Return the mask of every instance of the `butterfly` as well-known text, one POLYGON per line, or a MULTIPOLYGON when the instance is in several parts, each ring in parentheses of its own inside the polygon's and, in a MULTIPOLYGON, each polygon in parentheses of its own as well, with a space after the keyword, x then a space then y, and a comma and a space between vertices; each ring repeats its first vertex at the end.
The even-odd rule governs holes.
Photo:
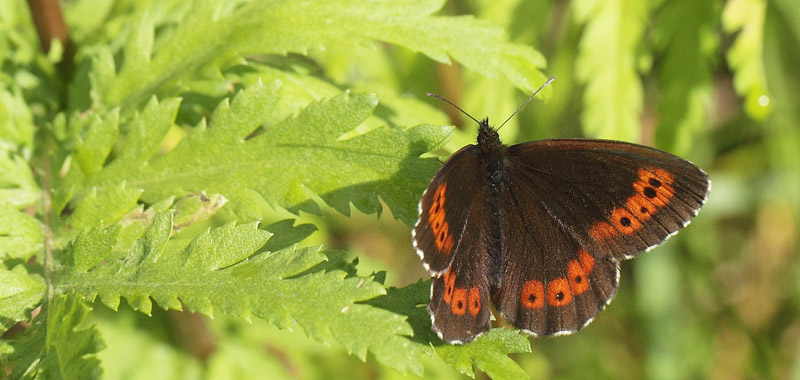
MULTIPOLYGON (((429 94, 452 105, 478 123, 477 145, 466 145, 449 158, 431 180, 419 202, 419 218, 412 231, 413 246, 432 278, 431 297, 428 307, 433 330, 445 343, 468 343, 491 327, 491 302, 509 324, 534 336, 556 336, 574 333, 589 324, 614 298, 619 282, 621 260, 629 259, 658 245, 687 225, 705 202, 710 189, 710 180, 705 172, 687 160, 650 147, 619 141, 584 139, 553 139, 528 142, 506 147, 500 140, 496 129, 490 126, 487 119, 477 120, 444 98, 429 94)), ((546 85, 556 78, 551 78, 513 113, 512 117, 546 85)))

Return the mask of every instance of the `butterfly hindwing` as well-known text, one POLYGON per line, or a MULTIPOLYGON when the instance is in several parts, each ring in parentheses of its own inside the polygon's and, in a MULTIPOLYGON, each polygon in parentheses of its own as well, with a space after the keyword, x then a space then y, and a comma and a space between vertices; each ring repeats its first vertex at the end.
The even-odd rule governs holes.
POLYGON ((489 296, 490 288, 491 236, 499 232, 490 227, 496 223, 492 210, 496 208, 496 198, 490 194, 491 190, 485 182, 484 176, 476 177, 483 169, 480 152, 476 146, 468 146, 453 156, 439 171, 429 185, 420 201, 420 218, 413 230, 413 243, 432 279, 431 300, 428 306, 433 329, 442 340, 451 343, 471 341, 479 334, 490 328, 491 309, 489 296))
POLYGON ((505 173, 500 199, 500 228, 503 232, 502 243, 502 281, 493 296, 495 303, 510 324, 535 335, 551 336, 574 332, 586 325, 601 310, 609 303, 616 293, 619 269, 617 260, 608 255, 597 256, 585 250, 560 221, 551 215, 542 195, 534 190, 528 172, 508 168, 505 173))

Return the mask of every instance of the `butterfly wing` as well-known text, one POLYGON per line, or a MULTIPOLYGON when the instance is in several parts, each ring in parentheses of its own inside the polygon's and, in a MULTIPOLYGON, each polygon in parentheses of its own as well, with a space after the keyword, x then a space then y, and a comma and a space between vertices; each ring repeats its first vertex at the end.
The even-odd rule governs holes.
MULTIPOLYGON (((490 283, 491 242, 499 239, 498 232, 489 227, 496 224, 496 197, 491 196, 491 190, 485 179, 483 163, 479 148, 475 146, 467 146, 452 156, 434 177, 420 200, 419 208, 420 217, 412 232, 414 246, 432 277, 431 300, 428 306, 433 329, 442 340, 451 343, 470 341, 482 332, 490 328, 491 307, 489 303, 490 283)), ((496 253, 494 262, 500 263, 496 253)))
POLYGON ((629 258, 660 243, 686 225, 706 199, 710 184, 705 173, 689 162, 667 153, 643 146, 621 142, 594 140, 547 140, 516 145, 508 148, 499 205, 500 227, 502 231, 502 279, 499 287, 493 290, 493 299, 510 323, 537 335, 560 335, 576 331, 584 326, 613 299, 618 284, 619 260, 629 258))
POLYGON ((704 203, 710 188, 710 183, 706 174, 692 163, 674 155, 649 147, 617 141, 563 139, 526 143, 513 146, 507 150, 508 170, 530 181, 530 190, 539 193, 533 197, 545 205, 549 214, 554 218, 586 249, 596 255, 607 255, 622 259, 630 258, 660 243, 686 225, 704 203))

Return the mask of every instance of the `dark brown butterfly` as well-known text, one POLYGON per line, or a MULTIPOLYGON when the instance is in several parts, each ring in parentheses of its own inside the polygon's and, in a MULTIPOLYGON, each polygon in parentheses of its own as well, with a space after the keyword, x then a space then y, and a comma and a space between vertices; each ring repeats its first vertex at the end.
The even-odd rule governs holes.
POLYGON ((467 343, 490 328, 490 301, 511 324, 533 335, 554 336, 574 333, 589 323, 614 298, 619 281, 619 262, 656 246, 686 226, 706 200, 710 187, 708 176, 697 166, 679 157, 650 147, 617 141, 578 139, 559 139, 536 141, 507 146, 501 143, 496 129, 489 126, 488 119, 476 121, 479 125, 477 145, 469 145, 456 152, 438 171, 423 194, 419 204, 419 218, 412 232, 413 244, 432 280, 431 299, 428 307, 433 329, 444 342, 467 343))

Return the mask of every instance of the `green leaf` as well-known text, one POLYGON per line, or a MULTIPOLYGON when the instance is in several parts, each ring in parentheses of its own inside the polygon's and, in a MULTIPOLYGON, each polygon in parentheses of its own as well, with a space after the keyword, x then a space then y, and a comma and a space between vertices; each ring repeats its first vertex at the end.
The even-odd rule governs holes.
POLYGON ((19 147, 28 150, 32 148, 35 129, 32 112, 22 94, 22 90, 13 86, 11 92, 2 86, 0 89, 0 152, 7 150, 13 150, 19 147))
POLYGON ((707 125, 708 115, 712 99, 712 67, 719 44, 717 16, 720 6, 717 2, 710 0, 701 1, 684 1, 676 2, 664 8, 654 31, 656 42, 663 50, 663 61, 659 67, 659 78, 663 86, 659 98, 657 139, 658 145, 667 150, 678 153, 687 152, 698 132, 707 125))
POLYGON ((583 101, 584 109, 581 118, 585 134, 591 137, 636 141, 640 140, 639 116, 643 106, 643 93, 641 81, 637 72, 637 56, 636 52, 647 17, 647 2, 636 0, 579 0, 573 6, 576 20, 580 23, 585 24, 576 65, 576 75, 578 80, 586 84, 583 101))
POLYGON ((102 118, 96 115, 92 115, 92 121, 88 128, 84 141, 75 148, 75 159, 84 174, 92 176, 101 170, 117 138, 119 119, 119 114, 118 109, 108 113, 102 118))
MULTIPOLYGON (((315 207, 309 200, 312 194, 319 194, 324 201, 342 213, 348 214, 351 202, 362 212, 372 213, 381 211, 378 195, 390 208, 396 217, 409 225, 416 219, 416 203, 430 176, 440 166, 435 160, 418 158, 422 154, 434 149, 446 139, 450 131, 447 127, 419 126, 406 130, 398 128, 382 127, 348 139, 341 139, 344 134, 351 131, 369 116, 378 101, 374 96, 342 94, 330 100, 311 104, 301 113, 248 138, 268 115, 277 98, 277 87, 257 84, 238 94, 232 103, 224 102, 213 112, 208 129, 202 125, 194 129, 178 146, 163 156, 149 158, 156 146, 151 141, 161 141, 163 135, 140 132, 137 128, 156 129, 162 134, 167 129, 136 121, 128 134, 136 141, 127 140, 118 158, 95 176, 87 179, 76 192, 79 199, 84 192, 90 191, 84 202, 95 202, 107 192, 126 192, 133 201, 135 189, 143 189, 142 200, 150 202, 170 196, 203 191, 219 194, 228 199, 236 212, 247 219, 258 219, 255 196, 261 196, 271 204, 301 210, 314 211, 315 207)), ((167 110, 157 111, 148 107, 143 114, 166 114, 167 110)), ((120 212, 125 211, 120 202, 112 202, 120 212)), ((155 123, 170 124, 169 119, 161 118, 155 123)), ((101 214, 90 212, 96 222, 101 214)))
POLYGON ((26 313, 40 303, 45 293, 46 286, 43 279, 38 274, 28 274, 25 270, 24 266, 20 265, 11 270, 0 267, 0 330, 4 331, 18 321, 27 320, 26 313))
POLYGON ((7 153, 0 150, 0 203, 4 203, 12 205, 17 208, 26 207, 32 205, 39 200, 41 193, 38 185, 34 179, 32 171, 30 166, 22 156, 9 152, 7 153))
POLYGON ((79 326, 91 309, 73 295, 55 295, 42 314, 46 315, 46 321, 35 320, 33 325, 25 331, 25 335, 13 343, 14 352, 7 357, 11 369, 10 378, 17 379, 99 379, 103 371, 95 354, 105 346, 102 339, 94 327, 84 328, 79 326))
POLYGON ((264 42, 249 36, 259 33, 281 37, 268 40, 266 47, 271 52, 284 54, 288 52, 303 53, 307 50, 332 45, 338 45, 345 41, 351 44, 370 44, 375 40, 391 43, 422 53, 439 62, 449 63, 451 57, 469 69, 491 78, 503 75, 512 83, 527 91, 534 90, 545 78, 537 69, 544 66, 545 61, 542 55, 528 47, 507 43, 504 31, 483 20, 477 20, 469 16, 455 17, 437 17, 431 15, 442 7, 444 1, 421 0, 401 2, 387 0, 372 2, 338 0, 323 2, 299 3, 291 1, 281 1, 274 3, 254 3, 242 20, 242 25, 232 35, 242 51, 253 51, 264 47, 264 42))
POLYGON ((126 186, 123 181, 120 185, 112 188, 104 188, 100 191, 93 187, 88 194, 76 202, 75 209, 73 213, 68 220, 68 224, 76 231, 81 231, 99 225, 109 225, 118 220, 136 206, 138 200, 142 190, 126 186))
POLYGON ((196 223, 208 219, 224 206, 227 201, 222 195, 216 194, 208 196, 205 192, 192 194, 182 197, 175 202, 174 208, 175 212, 173 216, 173 231, 177 233, 183 229, 196 223))
POLYGON ((81 233, 78 236, 73 242, 69 250, 71 252, 72 264, 75 271, 82 272, 87 271, 104 260, 111 252, 112 248, 117 241, 120 227, 117 223, 107 228, 99 227, 95 227, 81 233))
POLYGON ((388 287, 386 295, 369 300, 368 304, 385 309, 406 317, 414 332, 412 341, 416 344, 420 344, 423 350, 430 353, 430 342, 441 342, 431 328, 431 320, 426 308, 421 306, 427 305, 430 299, 430 293, 431 281, 420 281, 401 288, 388 287))
MULTIPOLYGON (((65 267, 55 274, 53 283, 56 292, 63 293, 74 291, 89 299, 99 296, 101 301, 112 309, 117 309, 120 297, 125 297, 133 308, 149 314, 152 308, 151 299, 166 309, 185 309, 211 316, 217 310, 238 318, 248 319, 253 315, 271 322, 282 328, 301 326, 310 337, 325 343, 339 342, 349 352, 364 360, 367 352, 373 353, 378 361, 401 371, 421 372, 418 348, 407 344, 411 329, 403 317, 385 310, 357 303, 385 293, 382 286, 368 278, 348 277, 342 270, 316 271, 310 270, 325 260, 325 255, 313 248, 289 248, 273 253, 256 253, 267 241, 270 233, 258 229, 255 223, 241 225, 229 224, 201 234, 181 250, 169 250, 168 240, 172 229, 171 211, 157 213, 140 238, 123 259, 98 265, 85 272, 65 267)), ((82 256, 101 257, 109 244, 104 239, 103 244, 96 244, 98 253, 83 252, 82 256)))
POLYGON ((511 353, 531 352, 530 343, 525 334, 517 331, 501 328, 496 328, 488 331, 470 343, 463 345, 445 345, 436 347, 437 354, 447 363, 460 372, 471 377, 476 377, 472 366, 484 372, 492 379, 517 379, 530 378, 524 370, 512 359, 507 356, 511 353))
POLYGON ((322 2, 270 1, 254 2, 232 10, 219 0, 197 0, 171 36, 160 44, 157 51, 151 53, 153 33, 146 14, 125 46, 124 53, 132 57, 131 63, 126 59, 115 80, 110 77, 114 71, 108 53, 102 52, 93 75, 96 93, 95 102, 109 107, 141 104, 152 94, 173 95, 180 86, 182 78, 212 72, 248 54, 307 54, 309 50, 324 50, 326 46, 363 45, 381 41, 399 45, 424 54, 439 62, 450 62, 450 56, 468 68, 489 77, 505 76, 510 82, 529 92, 545 79, 538 69, 546 64, 543 56, 531 48, 506 42, 503 30, 471 17, 445 17, 431 16, 444 5, 442 0, 419 0, 400 3, 392 1, 375 2, 338 0, 322 2))
POLYGON ((302 224, 295 226, 295 219, 286 219, 271 224, 263 228, 273 234, 273 235, 267 243, 264 248, 269 251, 278 251, 298 243, 310 235, 318 229, 312 224, 302 224))
POLYGON ((529 377, 523 369, 512 359, 507 356, 512 353, 530 352, 530 345, 527 335, 518 331, 502 328, 493 329, 487 332, 469 344, 461 345, 451 345, 443 344, 431 330, 430 316, 423 305, 427 304, 430 298, 430 281, 420 281, 402 288, 389 288, 385 296, 374 298, 366 303, 374 306, 384 308, 407 318, 414 331, 414 335, 409 344, 426 353, 430 353, 431 342, 436 342, 435 351, 446 363, 461 373, 475 378, 474 367, 484 372, 492 379, 520 379, 529 377))
POLYGON ((766 79, 763 60, 763 45, 764 23, 767 0, 733 0, 726 3, 722 16, 722 23, 725 31, 729 33, 739 32, 736 40, 727 52, 728 63, 734 71, 734 86, 737 92, 745 97, 745 109, 749 116, 762 121, 769 113, 771 109, 768 102, 770 95, 766 85, 766 79))
POLYGON ((21 212, 10 205, 0 203, 0 261, 4 261, 12 258, 26 260, 42 250, 44 246, 43 241, 42 227, 39 221, 30 215, 21 212))

